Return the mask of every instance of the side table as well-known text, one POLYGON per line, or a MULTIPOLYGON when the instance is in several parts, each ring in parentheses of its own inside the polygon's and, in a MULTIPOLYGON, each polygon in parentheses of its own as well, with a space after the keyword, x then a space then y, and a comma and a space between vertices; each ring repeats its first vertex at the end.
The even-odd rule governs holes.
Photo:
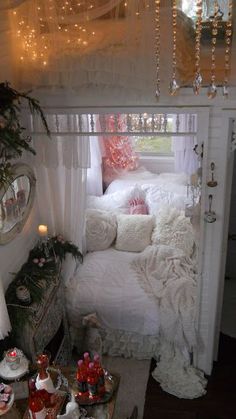
MULTIPOLYGON (((114 374, 111 372, 114 384, 113 385, 113 393, 111 398, 108 402, 99 404, 95 404, 90 406, 80 406, 81 408, 85 408, 89 416, 93 417, 95 419, 112 419, 115 410, 115 406, 119 384, 120 378, 117 373, 114 374)), ((76 374, 76 368, 75 364, 70 366, 63 367, 59 366, 51 367, 50 372, 51 377, 54 383, 58 382, 57 381, 57 375, 56 371, 59 369, 64 377, 68 380, 68 388, 61 386, 60 390, 64 391, 68 391, 69 387, 70 391, 75 393, 77 391, 75 378, 76 374)), ((15 400, 15 401, 11 410, 5 416, 4 414, 4 419, 21 419, 23 418, 27 408, 28 399, 15 400)), ((28 377, 23 377, 21 382, 27 381, 28 377)), ((29 373, 35 372, 37 370, 33 370, 29 373)))
MULTIPOLYGON (((28 313, 29 321, 26 322, 21 330, 16 330, 15 345, 22 349, 27 358, 34 362, 36 358, 36 354, 46 349, 50 352, 52 356, 51 361, 62 365, 66 365, 69 363, 71 356, 71 341, 69 333, 69 328, 65 311, 64 292, 64 286, 59 274, 56 274, 52 279, 50 285, 45 289, 44 298, 40 303, 33 303, 26 307, 19 308, 19 310, 23 310, 28 313)), ((14 326, 14 315, 15 311, 11 311, 10 316, 12 325, 14 326)))

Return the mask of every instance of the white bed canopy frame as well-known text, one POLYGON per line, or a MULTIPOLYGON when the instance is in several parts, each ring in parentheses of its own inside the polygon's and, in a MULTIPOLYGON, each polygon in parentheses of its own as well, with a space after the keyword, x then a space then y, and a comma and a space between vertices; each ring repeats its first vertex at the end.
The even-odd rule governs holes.
MULTIPOLYGON (((175 137, 192 135, 196 136, 197 144, 204 149, 202 167, 201 219, 200 228, 198 275, 199 275, 198 288, 198 306, 197 327, 200 345, 196 354, 194 354, 194 364, 199 368, 210 374, 212 368, 214 348, 215 328, 212 324, 212 317, 210 320, 209 286, 209 266, 211 262, 207 254, 205 254, 205 247, 207 242, 211 237, 211 233, 212 225, 204 222, 204 214, 208 209, 209 202, 206 193, 206 184, 208 175, 207 166, 208 135, 209 123, 209 111, 208 107, 180 107, 160 106, 156 107, 93 107, 61 107, 57 108, 53 107, 45 107, 44 111, 47 117, 52 133, 52 137, 60 137, 67 142, 72 138, 81 136, 86 137, 99 135, 106 136, 112 135, 104 124, 98 131, 94 122, 98 114, 102 120, 104 115, 113 115, 115 119, 118 114, 125 115, 131 123, 126 132, 117 131, 111 133, 117 135, 141 135, 143 136, 152 134, 176 136, 175 137), (178 128, 178 117, 183 114, 196 115, 197 121, 197 130, 189 125, 187 132, 180 132, 178 128), (155 119, 156 115, 162 115, 164 121, 167 114, 176 116, 175 120, 177 122, 170 133, 162 126, 160 130, 155 128, 155 119), (140 120, 140 130, 132 131, 132 118, 135 114, 140 120), (144 123, 146 115, 150 115, 153 122, 148 128, 144 123), (85 127, 84 120, 85 115, 89 123, 85 127)), ((42 127, 37 119, 31 117, 29 121, 30 130, 34 136, 38 137, 44 135, 42 127)))

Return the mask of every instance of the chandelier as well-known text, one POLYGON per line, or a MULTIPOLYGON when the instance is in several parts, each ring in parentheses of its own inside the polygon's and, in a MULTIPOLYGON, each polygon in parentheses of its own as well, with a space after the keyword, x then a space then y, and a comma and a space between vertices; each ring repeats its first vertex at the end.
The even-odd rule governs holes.
MULTIPOLYGON (((84 57, 92 56, 93 51, 101 49, 109 51, 116 53, 121 50, 124 43, 124 36, 129 40, 133 37, 135 46, 137 36, 131 33, 137 26, 142 43, 149 24, 153 30, 152 34, 154 48, 152 52, 155 65, 155 85, 152 93, 159 99, 162 91, 160 72, 162 66, 161 45, 161 35, 163 28, 163 23, 161 15, 164 0, 4 0, 5 5, 0 7, 2 9, 11 8, 11 18, 16 42, 15 57, 17 65, 24 69, 30 67, 36 71, 47 72, 54 61, 54 72, 59 71, 64 66, 63 72, 68 71, 67 60, 84 62, 84 57), (115 22, 121 24, 127 21, 127 25, 131 32, 125 36, 120 29, 120 43, 112 44, 112 38, 102 49, 103 31, 107 23, 115 22)), ((173 96, 178 95, 181 87, 192 85, 194 95, 198 95, 203 87, 208 87, 207 95, 209 99, 215 98, 218 91, 218 86, 222 86, 223 97, 227 98, 229 94, 229 86, 230 63, 232 36, 232 20, 233 0, 171 0, 169 8, 171 26, 169 33, 171 37, 171 47, 169 63, 171 70, 171 78, 169 82, 169 94, 173 96), (183 64, 180 59, 179 51, 184 48, 180 41, 180 18, 184 15, 193 35, 188 43, 192 45, 192 80, 183 83, 183 74, 178 70, 183 64), (202 56, 206 48, 210 48, 210 59, 207 63, 211 73, 206 76, 202 67, 202 56), (224 57, 219 60, 217 56, 217 45, 224 46, 224 57), (223 71, 223 79, 220 80, 217 72, 219 65, 223 71)), ((136 52, 140 46, 136 45, 136 52)))

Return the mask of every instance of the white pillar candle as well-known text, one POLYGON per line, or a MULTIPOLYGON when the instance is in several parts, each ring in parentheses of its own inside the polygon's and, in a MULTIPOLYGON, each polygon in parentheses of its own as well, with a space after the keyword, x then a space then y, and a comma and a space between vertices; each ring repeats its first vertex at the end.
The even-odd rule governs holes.
POLYGON ((46 237, 48 233, 48 230, 47 225, 39 225, 38 228, 38 232, 40 237, 46 237))

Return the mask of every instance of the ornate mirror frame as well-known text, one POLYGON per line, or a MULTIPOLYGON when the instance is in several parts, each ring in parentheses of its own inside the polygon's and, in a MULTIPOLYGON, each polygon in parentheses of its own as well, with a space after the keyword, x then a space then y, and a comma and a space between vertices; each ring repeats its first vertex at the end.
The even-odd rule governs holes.
POLYGON ((6 244, 15 238, 22 230, 28 218, 34 202, 35 194, 36 179, 33 170, 28 165, 19 163, 12 166, 12 181, 8 185, 8 187, 2 187, 0 190, 0 205, 1 205, 3 198, 11 184, 20 176, 26 176, 29 181, 29 186, 30 188, 26 206, 23 215, 19 221, 13 222, 12 228, 8 231, 2 233, 0 229, 0 245, 6 244))

